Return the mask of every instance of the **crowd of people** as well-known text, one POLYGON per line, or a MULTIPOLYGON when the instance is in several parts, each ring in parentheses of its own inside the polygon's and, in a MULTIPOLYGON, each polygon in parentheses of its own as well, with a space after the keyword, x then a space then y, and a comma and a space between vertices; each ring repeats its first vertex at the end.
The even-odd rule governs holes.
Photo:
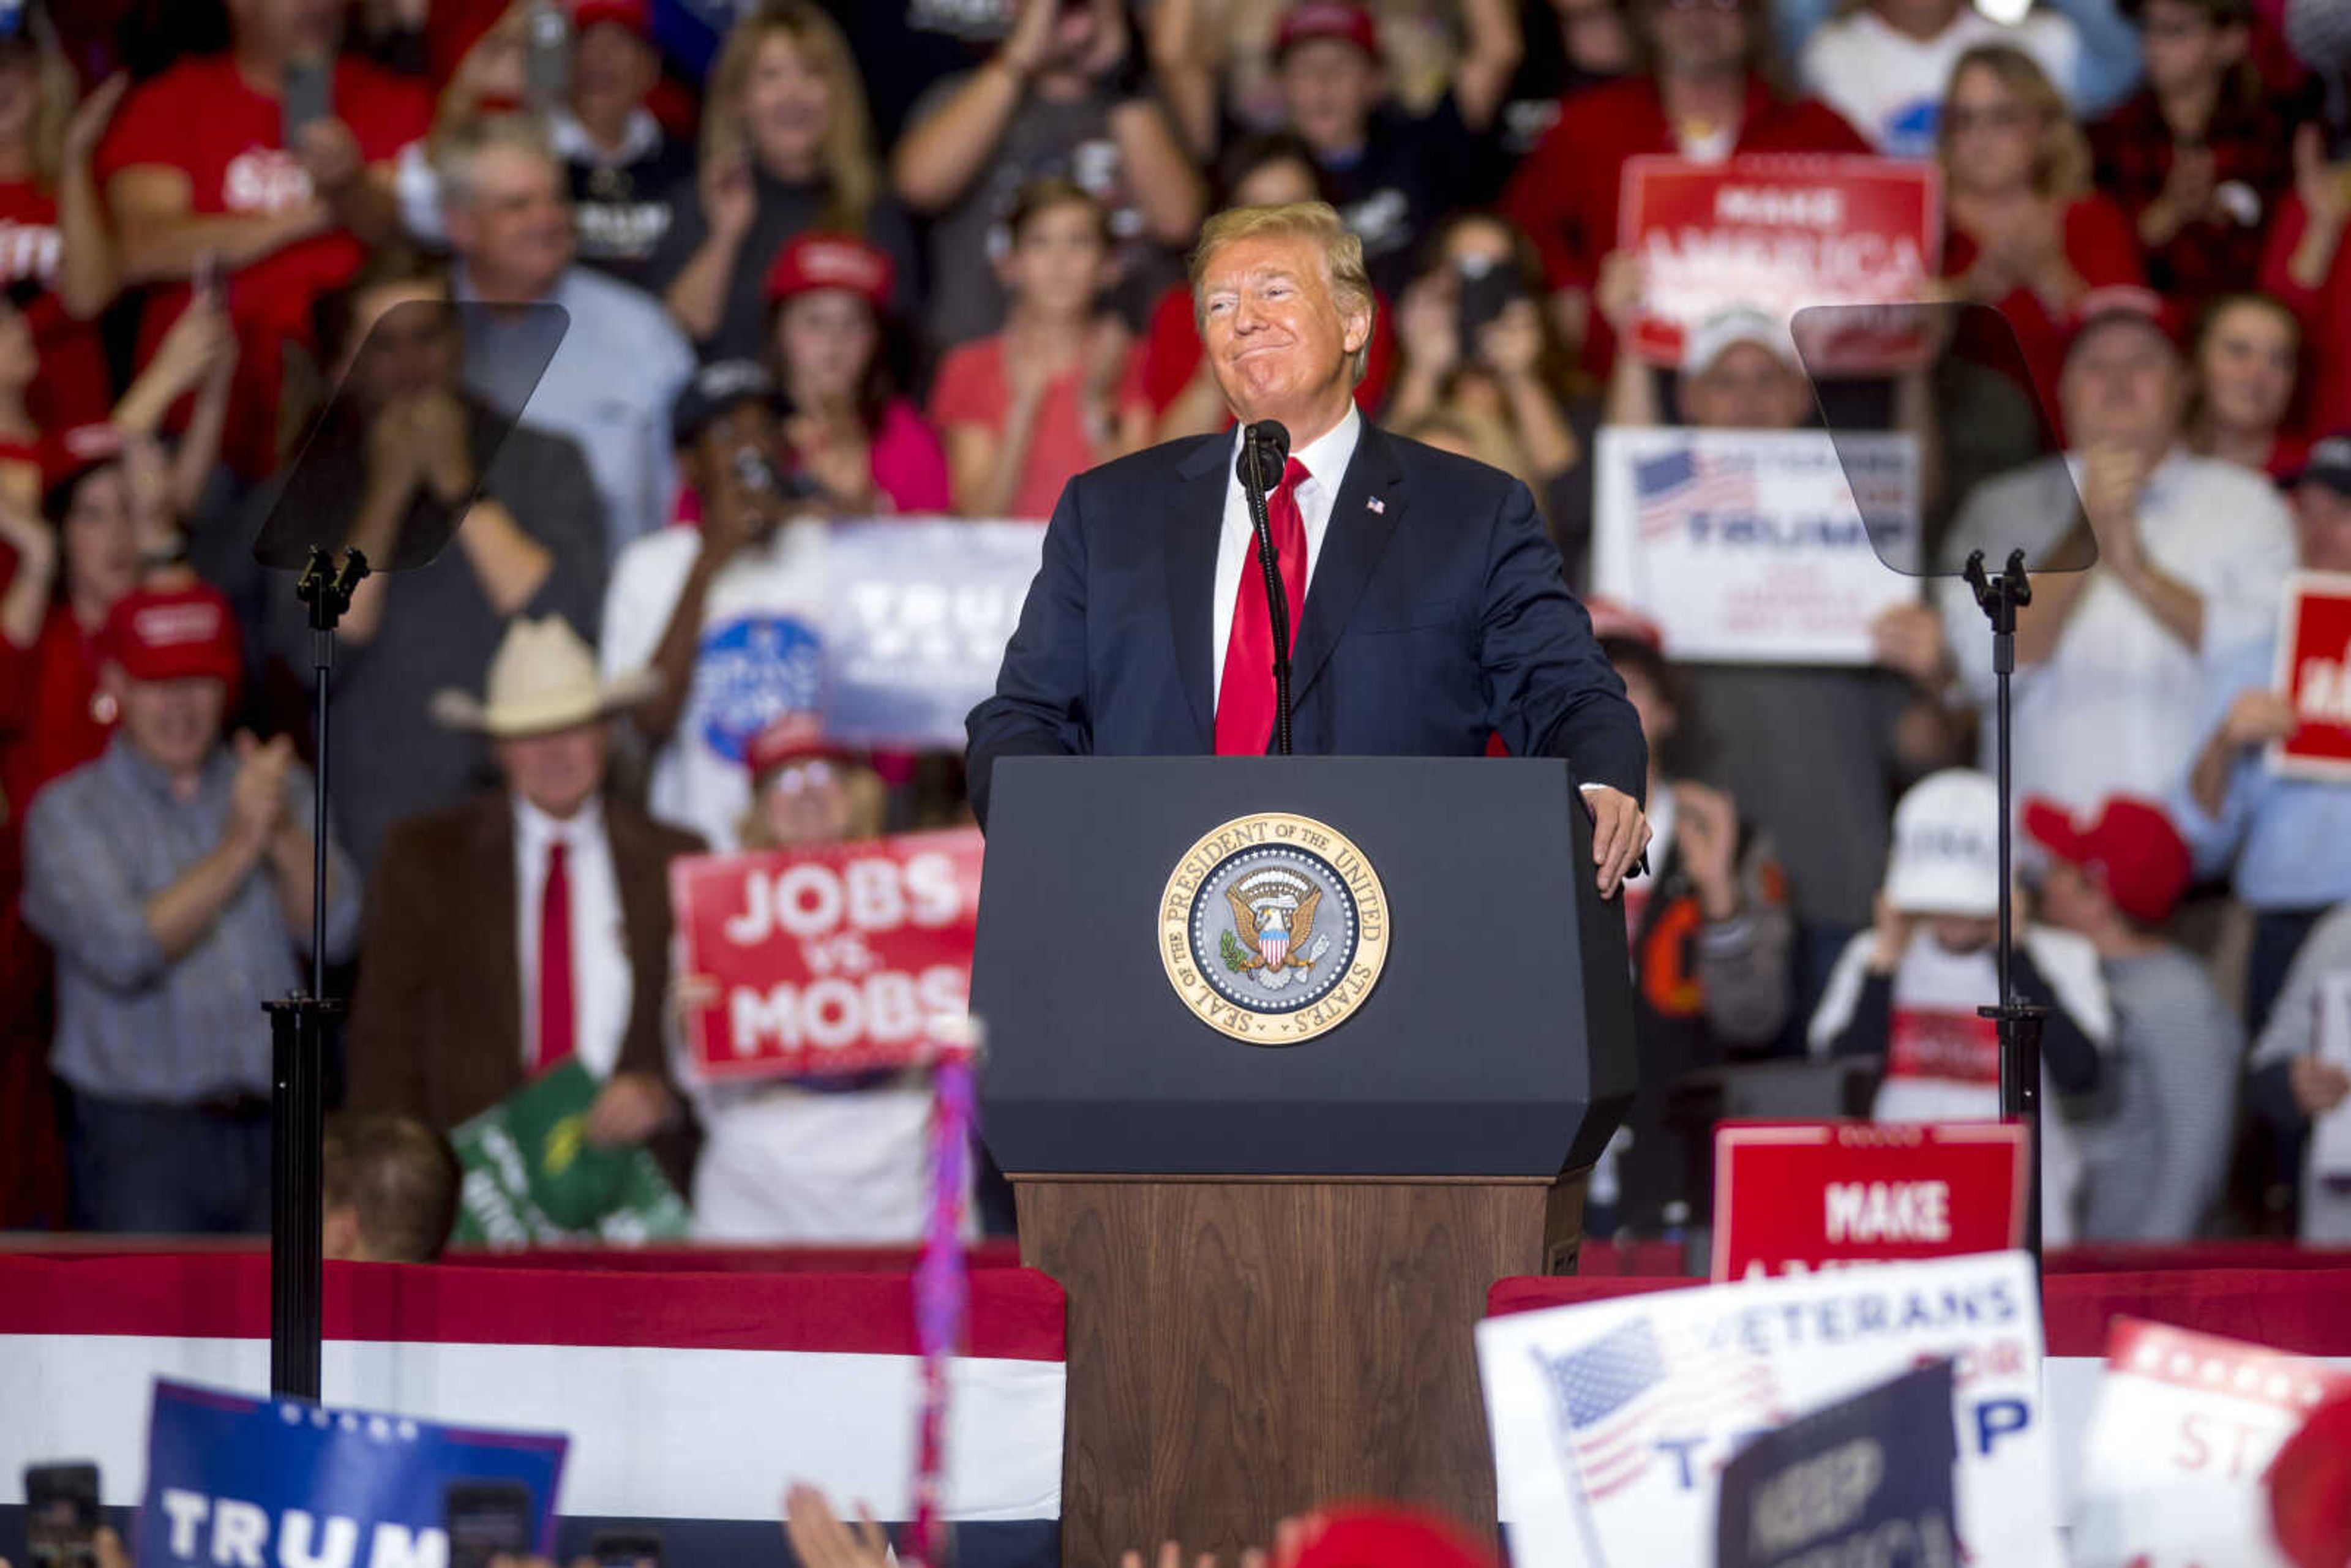
MULTIPOLYGON (((1734 308, 1694 328, 1677 366, 1631 350, 1644 267, 1617 243, 1625 159, 1828 152, 1932 163, 1943 191, 1938 297, 1997 308, 2074 457, 1980 485, 1935 529, 1949 561, 2023 525, 2086 533, 2095 566, 2043 580, 2018 631, 2016 768, 2026 847, 2022 988, 2046 1005, 2051 1236, 2133 1240, 2285 1228, 2341 1238, 2344 1178, 2301 1151, 2351 1082, 2351 783, 2279 776, 2262 757, 2298 720, 2274 684, 2279 597, 2290 573, 2351 570, 2351 160, 2273 0, 2043 0, 2006 21, 1960 0, 1771 5, 1733 0, 741 0, 717 6, 638 0, 35 0, 0 23, 0 1224, 165 1232, 257 1228, 266 1218, 269 1061, 259 1007, 294 988, 315 926, 351 1000, 344 1099, 444 1132, 571 1057, 602 1081, 590 1135, 653 1148, 713 1236, 905 1240, 921 1226, 919 1087, 884 1076, 729 1091, 694 1082, 677 1051, 666 863, 702 849, 789 848, 958 818, 965 787, 954 759, 847 751, 818 719, 829 520, 891 516, 1044 518, 1076 472, 1229 419, 1204 361, 1184 255, 1218 208, 1326 201, 1360 241, 1378 303, 1356 396, 1365 417, 1523 480, 1580 590, 1592 576, 1595 447, 1603 426, 1801 431, 1819 416, 1784 319, 1734 308), (252 545, 295 535, 358 547, 385 570, 360 583, 340 629, 325 910, 310 879, 310 615, 252 545)), ((1980 1116, 1996 1108, 1990 946, 1997 894, 1985 622, 1956 586, 1881 615, 1865 667, 1701 663, 1681 657, 1642 607, 1594 600, 1593 620, 1650 739, 1651 873, 1627 887, 1645 1089, 1593 1190, 1597 1229, 1667 1234, 1706 1220, 1705 1137, 1675 1086, 1689 1071, 1782 1056, 1870 1061, 1882 1116, 1980 1116)), ((1949 391, 1900 376, 1876 401, 1903 428, 1949 391)))

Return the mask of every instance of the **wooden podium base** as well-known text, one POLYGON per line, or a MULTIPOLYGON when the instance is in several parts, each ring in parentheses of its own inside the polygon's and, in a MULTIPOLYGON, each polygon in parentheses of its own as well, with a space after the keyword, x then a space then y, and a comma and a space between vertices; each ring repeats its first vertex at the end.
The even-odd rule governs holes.
POLYGON ((1434 1505, 1485 1537, 1496 1529, 1495 1487, 1472 1336, 1492 1281, 1511 1275, 1571 1272, 1582 1219, 1584 1172, 1560 1178, 1431 1178, 1014 1176, 1023 1263, 1051 1274, 1068 1293, 1067 1420, 1062 1508, 1062 1562, 1075 1568, 1116 1563, 1121 1551, 1176 1538, 1192 1554, 1267 1545, 1277 1520, 1330 1501, 1373 1496, 1434 1505))

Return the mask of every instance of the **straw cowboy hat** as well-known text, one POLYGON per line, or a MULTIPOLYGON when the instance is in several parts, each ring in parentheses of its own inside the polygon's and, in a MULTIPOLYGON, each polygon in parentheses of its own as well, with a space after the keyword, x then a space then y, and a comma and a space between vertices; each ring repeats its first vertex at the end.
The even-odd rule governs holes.
POLYGON ((592 650, 559 615, 535 621, 517 619, 511 623, 488 669, 486 701, 455 688, 441 690, 433 700, 432 716, 444 727, 508 738, 566 729, 648 700, 657 691, 657 677, 650 669, 611 682, 600 680, 592 650))

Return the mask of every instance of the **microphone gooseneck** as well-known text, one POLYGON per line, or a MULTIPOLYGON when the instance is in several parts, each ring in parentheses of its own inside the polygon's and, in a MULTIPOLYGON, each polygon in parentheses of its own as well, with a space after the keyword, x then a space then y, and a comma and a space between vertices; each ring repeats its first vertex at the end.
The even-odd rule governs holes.
POLYGON ((1290 613, 1268 516, 1267 494, 1280 483, 1290 451, 1290 433, 1280 422, 1265 420, 1245 426, 1238 469, 1257 543, 1270 624, 1275 704, 1274 742, 1277 755, 1291 755, 1290 613))

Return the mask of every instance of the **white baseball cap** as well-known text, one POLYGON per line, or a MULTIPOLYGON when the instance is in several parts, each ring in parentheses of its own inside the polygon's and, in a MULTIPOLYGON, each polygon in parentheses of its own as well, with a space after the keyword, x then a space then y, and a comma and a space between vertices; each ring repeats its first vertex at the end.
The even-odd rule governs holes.
POLYGON ((1886 887, 1886 898, 1901 914, 1988 918, 1997 913, 2000 891, 1997 840, 1999 819, 1997 787, 1991 776, 1974 769, 1952 768, 1932 774, 1911 788, 1896 807, 1886 887))
POLYGON ((1725 350, 1742 343, 1753 343, 1765 349, 1792 369, 1801 371, 1802 367, 1787 319, 1751 305, 1724 306, 1686 330, 1681 367, 1683 374, 1703 374, 1725 350))

